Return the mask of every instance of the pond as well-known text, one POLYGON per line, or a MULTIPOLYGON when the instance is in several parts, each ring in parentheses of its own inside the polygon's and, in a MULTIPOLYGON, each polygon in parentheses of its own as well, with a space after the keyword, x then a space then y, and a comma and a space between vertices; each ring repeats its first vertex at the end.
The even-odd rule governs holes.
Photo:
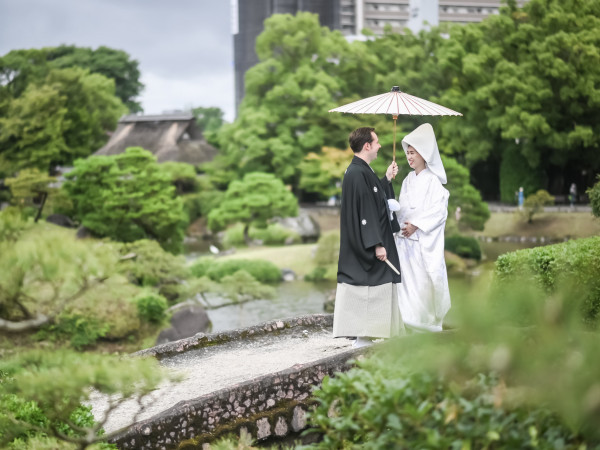
MULTIPOLYGON (((313 283, 299 280, 283 282, 276 286, 277 292, 276 297, 271 300, 258 300, 238 305, 234 305, 207 311, 212 324, 212 332, 217 332, 255 325, 265 321, 293 317, 306 314, 324 313, 324 303, 335 289, 335 283, 313 283)), ((461 297, 478 288, 479 283, 489 277, 493 268, 493 264, 499 255, 508 252, 548 244, 539 242, 480 242, 485 260, 472 270, 472 276, 449 277, 451 297, 458 301, 461 297)), ((204 242, 194 246, 186 256, 190 259, 194 259, 207 253, 208 244, 204 242)))
POLYGON ((328 296, 335 288, 335 283, 311 283, 300 280, 283 282, 277 286, 277 294, 273 300, 258 300, 238 305, 234 305, 207 311, 212 324, 212 332, 216 332, 251 326, 270 320, 286 318, 309 314, 324 313, 324 304, 328 296))

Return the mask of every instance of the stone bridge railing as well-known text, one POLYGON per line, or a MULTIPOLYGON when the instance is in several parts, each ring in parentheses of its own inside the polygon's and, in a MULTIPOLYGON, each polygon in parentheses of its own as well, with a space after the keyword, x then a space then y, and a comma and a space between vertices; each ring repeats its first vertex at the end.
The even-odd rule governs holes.
MULTIPOLYGON (((365 349, 349 349, 333 356, 308 363, 296 365, 281 371, 263 376, 204 395, 191 400, 182 401, 157 416, 138 422, 119 434, 111 440, 121 449, 204 449, 210 443, 230 433, 239 434, 244 429, 259 441, 271 438, 282 438, 291 433, 297 433, 306 427, 306 412, 313 402, 311 394, 314 387, 320 386, 323 378, 350 369, 349 361, 365 353, 365 349)), ((332 315, 313 315, 282 321, 269 322, 259 326, 231 332, 211 335, 198 335, 192 338, 167 344, 140 352, 146 355, 150 354, 158 358, 217 343, 223 341, 241 339, 298 328, 303 329, 314 327, 331 327, 332 315)))

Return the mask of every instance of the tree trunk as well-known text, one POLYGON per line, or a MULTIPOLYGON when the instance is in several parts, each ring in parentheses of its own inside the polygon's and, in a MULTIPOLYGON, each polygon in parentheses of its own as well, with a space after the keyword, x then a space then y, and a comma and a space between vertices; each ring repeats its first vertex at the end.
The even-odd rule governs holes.
POLYGON ((14 333, 18 333, 28 331, 36 330, 47 324, 51 321, 51 318, 42 314, 37 314, 36 316, 30 319, 15 322, 3 319, 0 318, 0 331, 10 332, 14 333))
POLYGON ((37 223, 41 216, 48 194, 47 192, 43 192, 41 201, 38 211, 34 220, 35 223, 37 223))
POLYGON ((248 222, 246 225, 245 223, 243 234, 246 245, 250 247, 252 243, 250 238, 249 235, 249 229, 250 225, 248 222))

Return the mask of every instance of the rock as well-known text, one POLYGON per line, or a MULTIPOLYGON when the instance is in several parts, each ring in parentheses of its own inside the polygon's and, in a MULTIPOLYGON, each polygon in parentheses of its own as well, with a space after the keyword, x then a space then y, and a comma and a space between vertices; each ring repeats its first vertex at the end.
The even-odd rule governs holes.
POLYGON ((298 217, 275 218, 274 221, 283 227, 297 233, 301 238, 304 243, 309 242, 316 242, 320 235, 320 228, 317 222, 306 211, 300 210, 298 217))
POLYGON ((76 234, 76 238, 81 239, 89 238, 94 236, 91 230, 83 226, 80 226, 77 230, 76 234))
POLYGON ((206 332, 210 326, 210 321, 206 312, 201 306, 195 305, 193 306, 186 306, 177 310, 173 315, 171 319, 171 328, 161 331, 157 339, 156 344, 157 345, 193 336, 198 333, 206 332))
POLYGON ((67 216, 62 214, 50 214, 46 219, 47 222, 63 227, 70 228, 75 228, 75 224, 70 217, 67 216))
POLYGON ((325 302, 324 300, 323 308, 324 312, 329 313, 333 313, 335 308, 335 304, 336 290, 334 289, 328 293, 325 302))
POLYGON ((297 277, 295 273, 291 269, 283 268, 285 269, 281 269, 282 279, 287 282, 294 281, 297 277))

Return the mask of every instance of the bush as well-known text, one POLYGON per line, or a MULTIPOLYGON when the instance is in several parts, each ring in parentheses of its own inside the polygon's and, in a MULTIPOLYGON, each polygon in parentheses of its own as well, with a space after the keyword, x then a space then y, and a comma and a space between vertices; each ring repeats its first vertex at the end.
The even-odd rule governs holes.
POLYGON ((596 184, 591 188, 589 188, 586 192, 589 197, 590 203, 592 207, 592 214, 596 217, 600 217, 600 175, 598 175, 596 184))
POLYGON ((0 447, 12 442, 13 449, 112 448, 101 442, 106 440, 101 429, 113 415, 109 410, 107 416, 95 418, 101 422, 96 423, 89 406, 81 406, 89 402, 91 397, 97 395, 110 397, 115 407, 130 399, 146 399, 166 374, 154 359, 124 358, 118 356, 60 350, 49 352, 46 348, 21 353, 12 357, 0 359, 0 447), (71 442, 69 446, 53 445, 45 440, 46 436, 65 442, 71 442), (100 447, 92 446, 96 442, 100 447))
POLYGON ((233 259, 218 261, 207 258, 201 258, 194 263, 190 269, 193 275, 197 277, 207 276, 214 281, 220 282, 223 278, 241 270, 246 272, 259 282, 264 283, 275 283, 281 281, 281 271, 275 264, 265 260, 255 260, 233 259))
POLYGON ((75 161, 73 170, 65 175, 67 179, 64 187, 74 205, 75 217, 84 226, 97 236, 106 237, 122 242, 131 242, 146 238, 156 239, 163 248, 174 253, 181 252, 187 222, 181 198, 176 195, 170 176, 157 161, 153 154, 139 147, 128 147, 124 153, 111 156, 93 156, 75 161))
POLYGON ((315 268, 311 271, 311 272, 305 275, 304 280, 306 281, 317 282, 325 280, 326 276, 327 270, 325 267, 319 266, 315 268))
POLYGON ((209 278, 215 281, 221 281, 225 276, 232 275, 237 271, 244 270, 261 283, 275 283, 281 281, 281 271, 275 264, 264 260, 252 260, 232 259, 219 262, 219 264, 211 266, 207 274, 209 278))
MULTIPOLYGON (((264 228, 250 227, 249 232, 250 239, 260 241, 265 245, 283 245, 289 238, 293 243, 297 243, 301 242, 301 237, 295 232, 285 228, 279 224, 273 223, 264 228)), ((245 246, 246 244, 244 237, 244 224, 235 224, 227 229, 223 238, 223 243, 224 247, 229 248, 239 246, 245 246)))
POLYGON ((314 260, 317 266, 326 266, 332 264, 337 264, 339 256, 340 235, 338 231, 328 233, 324 234, 319 238, 315 255, 314 260))
POLYGON ((580 307, 584 320, 588 325, 597 326, 600 315, 600 262, 600 236, 590 238, 574 240, 563 243, 512 252, 501 255, 495 263, 495 275, 498 286, 505 286, 518 281, 533 282, 548 293, 554 293, 558 289, 566 286, 570 288, 572 293, 572 301, 581 301, 580 307))
POLYGON ((464 258, 469 258, 479 260, 481 260, 481 250, 479 242, 474 237, 459 235, 454 235, 445 238, 445 250, 451 252, 464 258))
POLYGON ((139 317, 144 320, 151 323, 161 323, 165 317, 165 312, 168 306, 167 301, 164 297, 151 293, 147 293, 136 298, 135 301, 139 317))
POLYGON ((18 208, 14 207, 9 207, 0 212, 0 242, 15 241, 19 238, 22 233, 33 226, 33 220, 28 220, 26 215, 18 208))
POLYGON ((442 158, 448 181, 446 188, 450 194, 448 201, 448 207, 449 213, 452 217, 459 206, 461 209, 461 214, 458 226, 479 230, 483 230, 485 223, 490 217, 489 209, 486 203, 482 201, 479 191, 470 184, 470 179, 469 170, 450 157, 445 156, 442 158))
POLYGON ((192 264, 189 269, 191 274, 196 277, 199 278, 207 276, 208 270, 213 266, 218 263, 211 257, 203 257, 195 260, 192 264))
POLYGON ((201 198, 200 194, 196 193, 192 193, 190 194, 182 195, 183 204, 184 210, 188 218, 188 223, 191 223, 198 219, 202 215, 201 210, 202 207, 201 202, 201 198))
POLYGON ((106 323, 94 317, 90 317, 79 314, 68 313, 62 315, 57 319, 55 324, 49 325, 36 334, 37 339, 44 340, 69 339, 71 346, 78 350, 82 350, 95 344, 101 338, 105 337, 110 330, 110 326, 106 323))
POLYGON ((159 294, 165 297, 171 302, 176 302, 184 295, 182 282, 188 279, 191 275, 186 266, 185 259, 182 255, 176 256, 164 250, 156 241, 148 240, 141 240, 130 243, 114 243, 123 259, 118 266, 119 272, 126 276, 131 283, 139 286, 156 288, 159 294))
POLYGON ((284 245, 286 242, 297 243, 301 242, 301 238, 299 234, 276 223, 268 225, 266 228, 250 228, 250 237, 253 239, 262 241, 266 245, 284 245))
POLYGON ((524 209, 523 214, 527 217, 528 223, 532 223, 534 214, 536 214, 543 211, 545 205, 553 205, 555 199, 545 190, 542 189, 533 194, 527 197, 524 202, 524 209))
POLYGON ((309 422, 315 432, 323 435, 323 440, 310 448, 359 448, 364 449, 411 448, 447 449, 454 448, 527 448, 532 447, 553 448, 555 443, 574 444, 572 434, 568 428, 560 423, 557 417, 544 408, 534 408, 523 405, 513 406, 498 402, 498 389, 502 389, 502 383, 493 375, 480 375, 468 381, 450 383, 429 372, 411 372, 381 359, 375 358, 346 373, 339 374, 333 379, 325 378, 321 388, 314 393, 320 405, 309 416, 309 422))
POLYGON ((225 192, 217 190, 209 189, 211 190, 204 190, 196 194, 198 203, 200 210, 200 215, 203 217, 207 217, 210 212, 221 204, 225 196, 225 192))

